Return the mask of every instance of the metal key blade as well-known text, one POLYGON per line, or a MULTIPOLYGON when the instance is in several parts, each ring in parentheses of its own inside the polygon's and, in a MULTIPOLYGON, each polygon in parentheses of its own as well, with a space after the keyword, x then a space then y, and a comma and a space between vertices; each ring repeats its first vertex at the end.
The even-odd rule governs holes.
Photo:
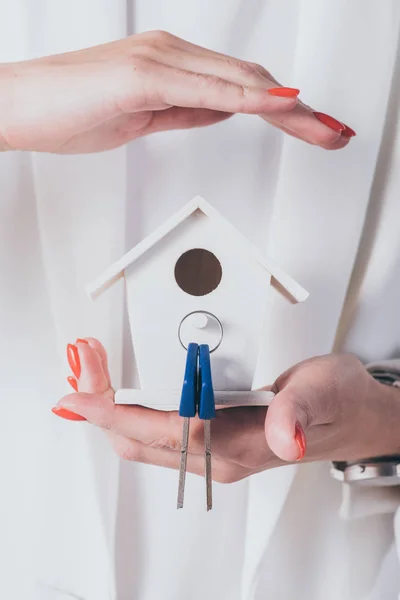
POLYGON ((189 434, 190 418, 185 417, 183 421, 183 425, 181 447, 181 453, 179 475, 178 495, 177 504, 177 509, 183 508, 186 476, 187 460, 189 434))
POLYGON ((204 439, 205 461, 205 471, 206 493, 206 497, 207 511, 212 510, 212 474, 211 451, 211 424, 210 420, 204 420, 204 439))

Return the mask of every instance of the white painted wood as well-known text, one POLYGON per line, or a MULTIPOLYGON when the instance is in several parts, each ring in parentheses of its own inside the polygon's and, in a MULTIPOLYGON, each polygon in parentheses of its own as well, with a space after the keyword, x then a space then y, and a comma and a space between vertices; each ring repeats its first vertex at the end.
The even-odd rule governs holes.
POLYGON ((123 276, 124 270, 141 257, 183 222, 191 215, 199 211, 219 225, 218 235, 225 238, 225 243, 233 248, 238 242, 244 251, 262 266, 272 277, 272 285, 277 284, 279 291, 285 291, 294 302, 303 302, 308 296, 308 292, 272 261, 265 258, 259 250, 247 240, 244 236, 201 197, 197 196, 176 213, 162 225, 110 267, 96 280, 85 287, 87 292, 93 299, 110 287, 123 276))
MULTIPOLYGON (((115 403, 121 405, 138 405, 150 408, 168 411, 179 410, 180 394, 180 390, 161 390, 156 397, 154 391, 135 389, 121 389, 116 392, 115 399, 115 403)), ((215 399, 216 407, 224 408, 228 407, 249 406, 268 406, 274 397, 274 393, 269 391, 256 391, 238 392, 220 391, 215 393, 215 399)))
MULTIPOLYGON (((124 276, 130 327, 141 387, 149 396, 149 406, 173 406, 176 410, 176 403, 165 401, 165 390, 176 390, 182 383, 186 353, 180 342, 187 346, 189 342, 208 343, 212 349, 218 346, 212 356, 213 383, 215 391, 247 392, 252 389, 261 334, 263 327, 270 283, 294 302, 304 301, 309 294, 277 266, 263 257, 257 249, 201 197, 196 197, 107 270, 102 276, 86 287, 92 298, 97 296, 124 276), (190 296, 178 286, 174 274, 176 262, 185 252, 195 248, 203 248, 213 253, 221 263, 223 279, 215 290, 202 297, 190 296), (217 317, 184 322, 181 332, 181 341, 178 334, 180 324, 185 317, 196 311, 205 311, 217 317), (218 321, 223 325, 223 341, 218 345, 221 338, 218 321)), ((257 398, 252 395, 249 404, 257 398)))
POLYGON ((181 223, 190 215, 198 209, 198 202, 195 198, 172 216, 162 225, 112 265, 97 279, 86 286, 86 291, 93 299, 110 287, 119 279, 123 276, 124 270, 138 259, 181 223))
MULTIPOLYGON (((220 225, 200 211, 196 211, 125 270, 128 314, 141 388, 147 390, 175 389, 180 387, 183 377, 186 354, 179 341, 178 334, 179 325, 183 318, 190 313, 199 310, 210 312, 222 322, 224 332, 222 343, 212 355, 212 365, 213 383, 216 390, 251 390, 269 290, 270 274, 243 249, 247 242, 238 238, 234 245, 226 244, 226 238, 220 235, 220 225), (191 296, 181 290, 175 280, 174 273, 175 264, 182 254, 191 248, 205 248, 215 254, 222 266, 222 278, 218 287, 208 295, 200 297, 191 296)), ((197 330, 197 335, 202 336, 205 330, 197 330)))
POLYGON ((190 342, 194 341, 199 344, 207 344, 211 351, 219 346, 224 334, 222 329, 215 317, 206 315, 203 313, 198 313, 188 316, 181 324, 179 330, 179 337, 184 347, 187 348, 190 342), (205 322, 203 321, 193 322, 194 318, 202 319, 200 318, 205 317, 205 322))
POLYGON ((209 324, 209 320, 208 316, 204 313, 194 313, 190 318, 190 323, 191 327, 193 327, 197 329, 205 329, 209 324))

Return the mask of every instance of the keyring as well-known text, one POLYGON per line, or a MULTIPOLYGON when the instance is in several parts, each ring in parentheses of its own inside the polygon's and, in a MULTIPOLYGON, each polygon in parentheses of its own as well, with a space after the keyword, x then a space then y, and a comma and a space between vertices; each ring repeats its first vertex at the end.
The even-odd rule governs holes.
POLYGON ((222 324, 220 320, 213 314, 207 311, 201 310, 197 310, 187 314, 181 321, 178 327, 178 338, 181 345, 187 352, 187 346, 183 342, 181 336, 181 328, 183 324, 187 319, 193 315, 197 315, 200 314, 205 315, 213 320, 217 323, 219 328, 220 334, 220 338, 218 342, 214 347, 209 350, 210 354, 214 352, 218 349, 222 342, 224 333, 222 324))

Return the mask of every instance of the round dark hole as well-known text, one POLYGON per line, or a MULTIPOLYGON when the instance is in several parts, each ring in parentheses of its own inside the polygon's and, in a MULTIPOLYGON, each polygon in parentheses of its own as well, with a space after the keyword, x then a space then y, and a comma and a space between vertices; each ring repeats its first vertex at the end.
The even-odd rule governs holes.
POLYGON ((193 296, 203 296, 208 294, 217 288, 222 278, 222 268, 220 263, 214 254, 207 250, 203 249, 193 249, 184 253, 178 260, 175 266, 175 279, 180 288, 187 293, 193 296))

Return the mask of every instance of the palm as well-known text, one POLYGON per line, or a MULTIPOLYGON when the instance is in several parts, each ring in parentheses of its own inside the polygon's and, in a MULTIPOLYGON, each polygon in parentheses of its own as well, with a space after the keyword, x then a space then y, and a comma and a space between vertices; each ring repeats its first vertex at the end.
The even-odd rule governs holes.
POLYGON ((123 115, 107 120, 99 126, 87 131, 81 131, 58 146, 57 153, 90 153, 114 149, 138 138, 159 131, 206 126, 228 118, 230 114, 203 109, 195 109, 176 107, 171 107, 161 111, 149 110, 123 115))

